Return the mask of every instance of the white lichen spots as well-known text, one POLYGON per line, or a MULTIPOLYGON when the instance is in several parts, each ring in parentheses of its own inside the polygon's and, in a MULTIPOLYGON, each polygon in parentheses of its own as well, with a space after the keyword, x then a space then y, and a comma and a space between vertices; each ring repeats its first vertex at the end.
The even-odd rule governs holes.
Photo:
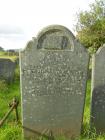
POLYGON ((83 56, 82 53, 79 53, 79 57, 81 58, 83 56))
POLYGON ((27 70, 27 74, 30 75, 31 74, 31 70, 27 70))
POLYGON ((50 66, 47 66, 47 70, 49 73, 51 69, 50 66))
POLYGON ((65 90, 70 91, 70 88, 66 87, 68 88, 65 88, 65 90))
POLYGON ((23 101, 24 103, 28 101, 24 99, 23 101))
POLYGON ((67 62, 70 62, 70 59, 67 59, 67 62))
POLYGON ((30 86, 32 83, 32 81, 29 81, 30 86))
POLYGON ((28 88, 26 85, 25 87, 26 91, 28 88))
POLYGON ((35 97, 35 94, 32 94, 32 97, 35 97))
POLYGON ((47 80, 48 76, 48 73, 44 73, 43 75, 45 79, 46 78, 47 80))
POLYGON ((31 90, 29 90, 28 92, 30 95, 31 91, 31 90))
POLYGON ((51 117, 51 121, 54 121, 56 119, 52 118, 51 117))
POLYGON ((48 84, 47 88, 46 86, 47 90, 51 88, 52 86, 52 84, 48 84))
POLYGON ((78 95, 82 95, 82 92, 77 92, 78 95))
POLYGON ((95 106, 96 105, 99 103, 95 102, 95 106))
POLYGON ((36 91, 35 90, 34 88, 32 89, 31 90, 32 93, 36 91))
POLYGON ((42 73, 42 70, 41 69, 37 69, 37 73, 42 73))
POLYGON ((38 101, 38 99, 36 98, 34 98, 34 101, 38 101))
POLYGON ((98 101, 101 103, 103 103, 103 100, 101 99, 98 101))
POLYGON ((30 120, 31 119, 34 117, 30 116, 30 120))
POLYGON ((26 96, 26 92, 22 94, 24 95, 25 96, 26 96))
POLYGON ((24 116, 23 120, 25 121, 26 119, 24 116))
POLYGON ((102 108, 104 109, 105 107, 103 104, 102 108))

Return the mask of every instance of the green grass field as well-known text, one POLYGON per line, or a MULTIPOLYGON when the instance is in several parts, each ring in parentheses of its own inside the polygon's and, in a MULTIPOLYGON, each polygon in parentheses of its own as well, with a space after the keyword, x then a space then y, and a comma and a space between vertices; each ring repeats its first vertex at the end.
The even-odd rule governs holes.
POLYGON ((0 51, 0 58, 7 59, 11 59, 9 60, 15 61, 18 57, 15 55, 10 56, 12 55, 10 55, 6 52, 0 51))
MULTIPOLYGON (((15 112, 12 112, 11 114, 4 124, 0 129, 0 140, 23 140, 22 135, 21 118, 21 109, 20 104, 18 109, 19 111, 19 115, 20 121, 17 125, 15 118, 15 112)), ((84 118, 83 122, 82 133, 79 139, 78 137, 76 140, 105 140, 105 135, 100 135, 96 136, 95 131, 91 132, 90 131, 89 125, 90 113, 90 89, 91 91, 90 86, 90 81, 88 81, 87 86, 87 92, 84 114, 84 118)), ((6 90, 1 89, 0 94, 0 119, 2 119, 2 118, 8 110, 9 109, 8 105, 15 95, 19 100, 20 102, 20 95, 19 82, 18 80, 14 82, 14 84, 8 86, 8 88, 4 83, 4 88, 7 87, 6 90)), ((62 137, 63 138, 57 138, 57 140, 66 140, 66 139, 62 137)))

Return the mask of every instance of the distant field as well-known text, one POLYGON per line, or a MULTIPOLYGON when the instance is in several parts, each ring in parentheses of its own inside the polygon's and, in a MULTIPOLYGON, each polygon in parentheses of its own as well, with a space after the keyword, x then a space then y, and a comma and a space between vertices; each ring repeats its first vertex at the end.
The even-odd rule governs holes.
MULTIPOLYGON (((0 140, 23 140, 22 137, 21 119, 21 108, 19 104, 19 110, 20 122, 18 125, 15 121, 15 115, 13 112, 10 116, 5 123, 1 129, 0 127, 0 140)), ((96 136, 95 131, 94 132, 90 132, 89 124, 90 114, 90 81, 88 81, 87 88, 87 92, 85 108, 83 124, 83 128, 82 132, 81 137, 76 139, 77 140, 105 140, 105 134, 103 137, 102 135, 96 136)), ((0 120, 8 110, 8 102, 9 104, 11 100, 12 100, 15 95, 19 100, 20 102, 20 94, 19 85, 19 81, 17 81, 19 80, 15 81, 15 83, 9 86, 8 87, 7 89, 1 92, 0 93, 0 120)), ((63 138, 58 138, 55 140, 66 140, 66 139, 62 137, 63 138)), ((6 86, 5 84, 4 87, 6 86)), ((39 140, 41 140, 40 138, 39 140)), ((43 140, 45 140, 44 138, 43 140)))
POLYGON ((10 53, 0 51, 0 58, 8 59, 12 59, 10 60, 15 61, 18 57, 19 56, 13 55, 8 54, 10 53))

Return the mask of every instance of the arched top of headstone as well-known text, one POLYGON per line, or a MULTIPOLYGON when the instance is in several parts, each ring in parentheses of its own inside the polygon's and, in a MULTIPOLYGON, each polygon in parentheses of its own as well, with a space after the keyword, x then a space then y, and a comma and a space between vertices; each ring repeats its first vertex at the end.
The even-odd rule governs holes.
POLYGON ((66 36, 70 37, 70 35, 72 39, 75 39, 75 37, 71 31, 67 28, 65 26, 59 25, 50 25, 46 27, 44 29, 38 33, 37 37, 38 39, 42 36, 46 34, 54 33, 58 32, 60 34, 64 34, 66 36))
POLYGON ((26 49, 27 52, 37 50, 68 50, 83 53, 81 52, 86 52, 87 54, 87 51, 86 50, 76 38, 71 31, 67 28, 61 25, 51 25, 44 28, 44 29, 39 32, 37 36, 32 38, 32 40, 31 40, 27 43, 26 48, 22 51, 25 51, 26 49))
POLYGON ((66 27, 59 25, 51 25, 47 27, 45 27, 37 36, 38 45, 37 43, 37 49, 53 49, 57 50, 68 49, 73 49, 74 45, 74 42, 72 42, 76 39, 75 38, 71 31, 69 31, 66 27))

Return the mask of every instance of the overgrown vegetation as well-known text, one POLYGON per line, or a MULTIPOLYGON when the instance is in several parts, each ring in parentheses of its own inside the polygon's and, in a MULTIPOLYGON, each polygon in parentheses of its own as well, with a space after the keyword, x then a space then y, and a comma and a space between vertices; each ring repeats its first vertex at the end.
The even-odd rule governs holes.
POLYGON ((88 11, 82 11, 77 14, 77 23, 76 25, 77 37, 83 45, 87 48, 88 48, 89 52, 92 53, 96 52, 97 49, 102 46, 105 42, 105 1, 103 0, 95 0, 95 3, 91 4, 90 6, 90 10, 88 11))
MULTIPOLYGON (((3 87, 6 89, 7 90, 2 90, 0 88, 0 121, 2 119, 4 115, 8 112, 9 108, 8 104, 12 101, 13 97, 17 97, 20 102, 20 96, 19 81, 15 81, 14 84, 9 85, 5 84, 5 82, 4 81, 0 81, 0 82, 2 89, 4 88, 3 87), (4 86, 2 87, 2 84, 4 86)), ((15 118, 15 112, 12 112, 8 118, 5 122, 3 126, 2 127, 1 129, 0 127, 0 140, 21 140, 21 121, 20 122, 19 124, 16 123, 15 118)), ((20 111, 21 112, 20 104, 18 108, 19 112, 19 115, 20 121, 21 119, 20 111)))

